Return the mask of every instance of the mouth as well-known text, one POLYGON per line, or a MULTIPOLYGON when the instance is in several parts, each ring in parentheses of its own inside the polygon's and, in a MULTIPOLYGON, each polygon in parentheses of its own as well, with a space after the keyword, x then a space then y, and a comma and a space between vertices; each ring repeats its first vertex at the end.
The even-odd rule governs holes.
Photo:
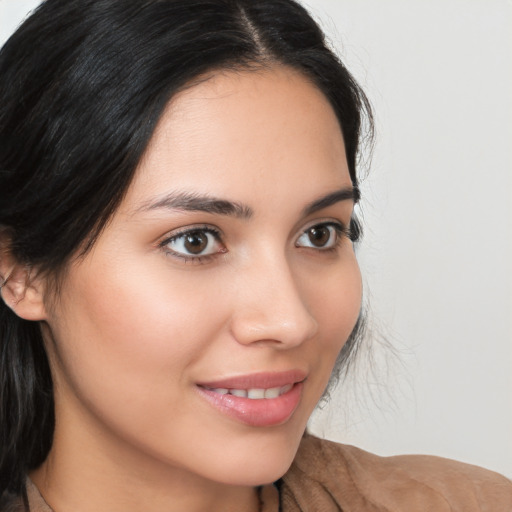
POLYGON ((197 388, 202 396, 219 412, 230 419, 255 427, 265 427, 281 425, 289 420, 300 403, 303 387, 307 375, 303 372, 294 370, 280 373, 262 373, 220 380, 215 382, 197 384, 197 388))

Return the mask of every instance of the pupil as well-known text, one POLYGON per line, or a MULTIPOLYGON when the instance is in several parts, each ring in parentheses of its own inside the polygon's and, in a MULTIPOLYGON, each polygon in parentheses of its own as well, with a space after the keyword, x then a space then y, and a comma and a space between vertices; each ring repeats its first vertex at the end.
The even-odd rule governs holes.
POLYGON ((187 251, 193 254, 198 254, 204 251, 207 245, 208 241, 207 237, 204 233, 197 231, 199 232, 193 232, 186 235, 186 239, 184 244, 187 251))
POLYGON ((325 227, 314 227, 309 230, 309 238, 312 244, 318 247, 321 247, 327 244, 328 240, 329 242, 330 234, 329 229, 325 227))

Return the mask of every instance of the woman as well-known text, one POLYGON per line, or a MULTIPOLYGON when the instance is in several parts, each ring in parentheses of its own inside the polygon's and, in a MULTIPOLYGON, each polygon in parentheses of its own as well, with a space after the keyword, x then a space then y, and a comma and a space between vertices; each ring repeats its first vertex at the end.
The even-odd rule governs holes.
POLYGON ((492 503, 493 510, 508 510, 512 503, 512 485, 499 475, 457 463, 422 457, 381 459, 361 451, 304 436, 307 420, 332 377, 357 346, 362 284, 352 245, 360 233, 352 210, 359 197, 356 167, 363 116, 371 118, 366 98, 348 72, 324 44, 322 33, 301 6, 290 0, 114 0, 47 0, 7 43, 0 56, 1 279, 1 477, 2 510, 60 511, 103 510, 199 511, 386 510, 477 510, 492 503))

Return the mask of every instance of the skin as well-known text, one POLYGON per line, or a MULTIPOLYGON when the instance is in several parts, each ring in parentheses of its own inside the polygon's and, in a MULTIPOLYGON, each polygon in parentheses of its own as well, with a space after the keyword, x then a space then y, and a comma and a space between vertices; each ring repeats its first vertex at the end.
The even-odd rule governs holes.
POLYGON ((30 475, 54 511, 251 511, 258 510, 255 486, 276 480, 285 473, 292 462, 308 420, 328 382, 334 362, 357 320, 361 301, 361 279, 351 242, 346 235, 327 230, 327 247, 308 246, 307 228, 327 222, 349 226, 354 201, 345 199, 306 216, 303 209, 319 198, 351 185, 340 128, 333 111, 321 92, 298 73, 282 66, 259 71, 219 73, 173 98, 160 122, 124 200, 89 254, 70 263, 57 297, 45 294, 41 318, 55 384, 56 424, 54 444, 46 462, 30 475), (217 410, 198 392, 197 383, 259 372, 275 372, 298 368, 307 373, 298 407, 285 423, 268 427, 252 427, 217 410), (242 204, 253 211, 249 217, 148 206, 175 192, 208 195, 242 204), (183 249, 183 238, 164 244, 175 233, 188 228, 216 228, 221 234, 207 243, 208 257, 184 260, 176 251, 183 249))

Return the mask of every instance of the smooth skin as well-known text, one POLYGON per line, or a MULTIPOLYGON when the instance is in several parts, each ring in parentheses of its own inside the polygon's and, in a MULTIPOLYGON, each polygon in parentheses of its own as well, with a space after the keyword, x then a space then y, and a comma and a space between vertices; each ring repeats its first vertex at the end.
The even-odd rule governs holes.
POLYGON ((90 252, 83 258, 74 258, 63 277, 58 298, 52 295, 41 276, 31 281, 27 299, 11 303, 20 316, 41 320, 55 385, 56 425, 55 438, 48 460, 30 475, 55 512, 153 512, 258 511, 256 486, 276 480, 284 474, 292 462, 308 420, 328 382, 337 356, 357 321, 361 302, 361 279, 352 244, 342 226, 349 226, 354 201, 345 199, 313 212, 305 211, 312 203, 341 189, 351 189, 341 130, 333 111, 323 94, 299 73, 280 65, 255 71, 219 72, 174 97, 165 111, 124 200, 90 252), (299 369, 307 374, 300 401, 290 418, 279 425, 253 427, 222 412, 202 396, 197 383, 262 372, 276 372, 299 369), (192 211, 174 206, 176 196, 217 198, 237 205, 226 211, 192 211))

